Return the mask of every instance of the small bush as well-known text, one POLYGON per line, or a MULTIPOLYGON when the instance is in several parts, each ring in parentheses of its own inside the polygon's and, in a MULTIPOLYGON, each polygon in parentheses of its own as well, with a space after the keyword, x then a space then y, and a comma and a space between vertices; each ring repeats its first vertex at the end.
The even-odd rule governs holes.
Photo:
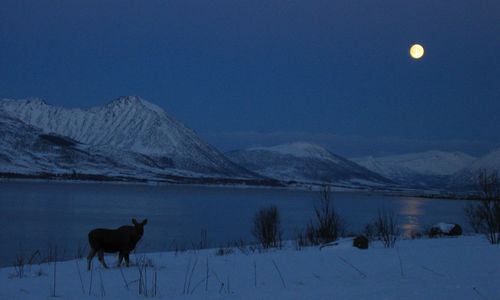
POLYGON ((25 276, 25 268, 26 262, 24 257, 22 254, 18 254, 13 264, 15 273, 14 276, 15 277, 21 278, 25 276))
POLYGON ((323 185, 320 191, 319 204, 314 207, 316 219, 307 225, 304 235, 307 239, 309 244, 316 245, 327 243, 337 240, 344 232, 344 222, 340 216, 335 211, 333 204, 333 199, 330 185, 323 185))
POLYGON ((263 248, 281 247, 281 230, 280 217, 279 212, 276 206, 272 205, 266 208, 262 208, 255 214, 254 219, 254 225, 252 231, 252 233, 257 240, 259 241, 263 248))
POLYGON ((477 209, 479 205, 471 203, 469 203, 465 206, 464 211, 466 217, 471 228, 473 229, 474 233, 483 233, 483 225, 483 221, 481 216, 482 215, 478 213, 478 209, 477 209))
POLYGON ((423 237, 423 234, 421 232, 414 230, 410 230, 409 234, 408 232, 408 237, 413 240, 415 239, 419 239, 423 237))
POLYGON ((498 172, 488 172, 485 170, 481 170, 478 177, 478 183, 482 196, 479 203, 470 203, 465 208, 465 213, 468 219, 470 225, 476 233, 484 233, 491 244, 500 244, 500 181, 498 172))
POLYGON ((375 227, 373 223, 369 223, 364 226, 363 234, 367 237, 369 242, 375 241, 376 237, 375 227))
POLYGON ((216 256, 222 256, 235 253, 234 252, 234 249, 230 247, 226 247, 220 246, 216 252, 215 253, 216 256))
POLYGON ((399 236, 399 227, 396 219, 396 215, 391 211, 380 211, 376 219, 373 224, 377 238, 382 241, 384 247, 389 248, 393 248, 399 236))
POLYGON ((312 246, 312 245, 306 233, 300 230, 296 232, 295 237, 295 246, 296 250, 300 250, 304 247, 312 246))

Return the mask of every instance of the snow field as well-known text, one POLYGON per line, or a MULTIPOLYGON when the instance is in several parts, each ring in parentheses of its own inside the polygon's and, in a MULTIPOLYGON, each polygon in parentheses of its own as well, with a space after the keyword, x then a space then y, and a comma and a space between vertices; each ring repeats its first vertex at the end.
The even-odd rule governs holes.
MULTIPOLYGON (((56 283, 55 296, 59 299, 140 299, 148 297, 162 299, 500 299, 500 247, 489 244, 483 236, 467 236, 456 238, 406 240, 398 241, 394 249, 386 249, 378 242, 372 243, 367 251, 351 247, 352 239, 341 239, 337 246, 304 248, 298 251, 291 244, 280 250, 254 251, 247 247, 242 251, 236 247, 231 254, 216 256, 217 249, 208 249, 196 251, 155 253, 130 255, 132 264, 129 268, 117 268, 115 256, 107 256, 106 260, 112 269, 103 269, 94 258, 92 271, 86 271, 86 259, 56 263, 56 283)), ((24 277, 19 278, 14 267, 0 269, 0 299, 51 299, 53 295, 54 277, 54 263, 38 265, 25 266, 24 277)))

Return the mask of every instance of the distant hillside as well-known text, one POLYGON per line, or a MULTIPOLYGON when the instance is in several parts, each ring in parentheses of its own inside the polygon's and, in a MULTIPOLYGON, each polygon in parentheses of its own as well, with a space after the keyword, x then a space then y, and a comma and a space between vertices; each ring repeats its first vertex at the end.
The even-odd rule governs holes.
POLYGON ((454 175, 450 181, 450 187, 455 188, 465 188, 474 190, 478 188, 478 179, 480 171, 484 170, 488 172, 500 172, 500 148, 492 151, 476 160, 465 168, 461 170, 454 175))
POLYGON ((464 153, 455 152, 429 151, 425 152, 398 155, 379 157, 365 157, 351 159, 354 161, 372 171, 380 174, 394 181, 406 186, 415 187, 428 187, 437 186, 444 187, 450 179, 452 175, 469 165, 476 159, 464 153))
POLYGON ((288 181, 292 181, 316 183, 339 183, 355 185, 382 185, 391 183, 389 180, 340 156, 334 154, 320 146, 308 143, 299 142, 297 143, 287 144, 270 147, 249 148, 251 149, 232 151, 225 154, 236 163, 252 171, 267 177, 288 181))

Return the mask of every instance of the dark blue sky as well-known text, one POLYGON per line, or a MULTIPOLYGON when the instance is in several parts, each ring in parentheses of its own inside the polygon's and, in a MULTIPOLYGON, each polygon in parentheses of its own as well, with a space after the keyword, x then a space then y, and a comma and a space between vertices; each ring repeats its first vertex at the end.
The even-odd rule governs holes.
POLYGON ((433 0, 401 1, 268 0, 154 1, 46 1, 0 0, 0 98, 41 97, 51 104, 73 107, 88 107, 105 103, 121 95, 137 95, 159 105, 214 144, 225 150, 257 144, 265 145, 296 140, 309 140, 328 146, 335 152, 349 156, 394 153, 435 149, 464 151, 478 156, 500 145, 500 1, 437 1, 433 0), (409 59, 408 48, 414 41, 423 44, 427 53, 421 61, 409 59))

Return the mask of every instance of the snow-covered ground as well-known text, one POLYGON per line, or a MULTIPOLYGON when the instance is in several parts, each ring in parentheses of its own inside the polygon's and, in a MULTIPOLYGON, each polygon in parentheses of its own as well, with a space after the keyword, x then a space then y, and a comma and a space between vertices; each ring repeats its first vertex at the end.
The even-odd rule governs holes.
MULTIPOLYGON (((483 236, 466 236, 458 238, 424 239, 399 241, 394 249, 386 249, 378 242, 372 243, 369 250, 361 250, 352 247, 350 239, 341 240, 337 245, 323 248, 313 247, 297 250, 291 245, 282 250, 256 251, 247 246, 243 250, 236 248, 226 255, 216 255, 217 249, 132 255, 130 268, 118 268, 104 269, 94 261, 93 271, 87 271, 85 259, 62 262, 24 267, 24 276, 20 278, 14 267, 0 269, 0 299, 50 299, 54 294, 54 277, 55 281, 55 296, 59 299, 139 299, 145 297, 167 299, 396 299, 500 299, 500 246, 490 245, 483 236), (139 294, 141 284, 143 292, 139 294), (142 265, 142 281, 140 269, 142 265)), ((108 264, 114 264, 116 257, 107 256, 108 264)))

